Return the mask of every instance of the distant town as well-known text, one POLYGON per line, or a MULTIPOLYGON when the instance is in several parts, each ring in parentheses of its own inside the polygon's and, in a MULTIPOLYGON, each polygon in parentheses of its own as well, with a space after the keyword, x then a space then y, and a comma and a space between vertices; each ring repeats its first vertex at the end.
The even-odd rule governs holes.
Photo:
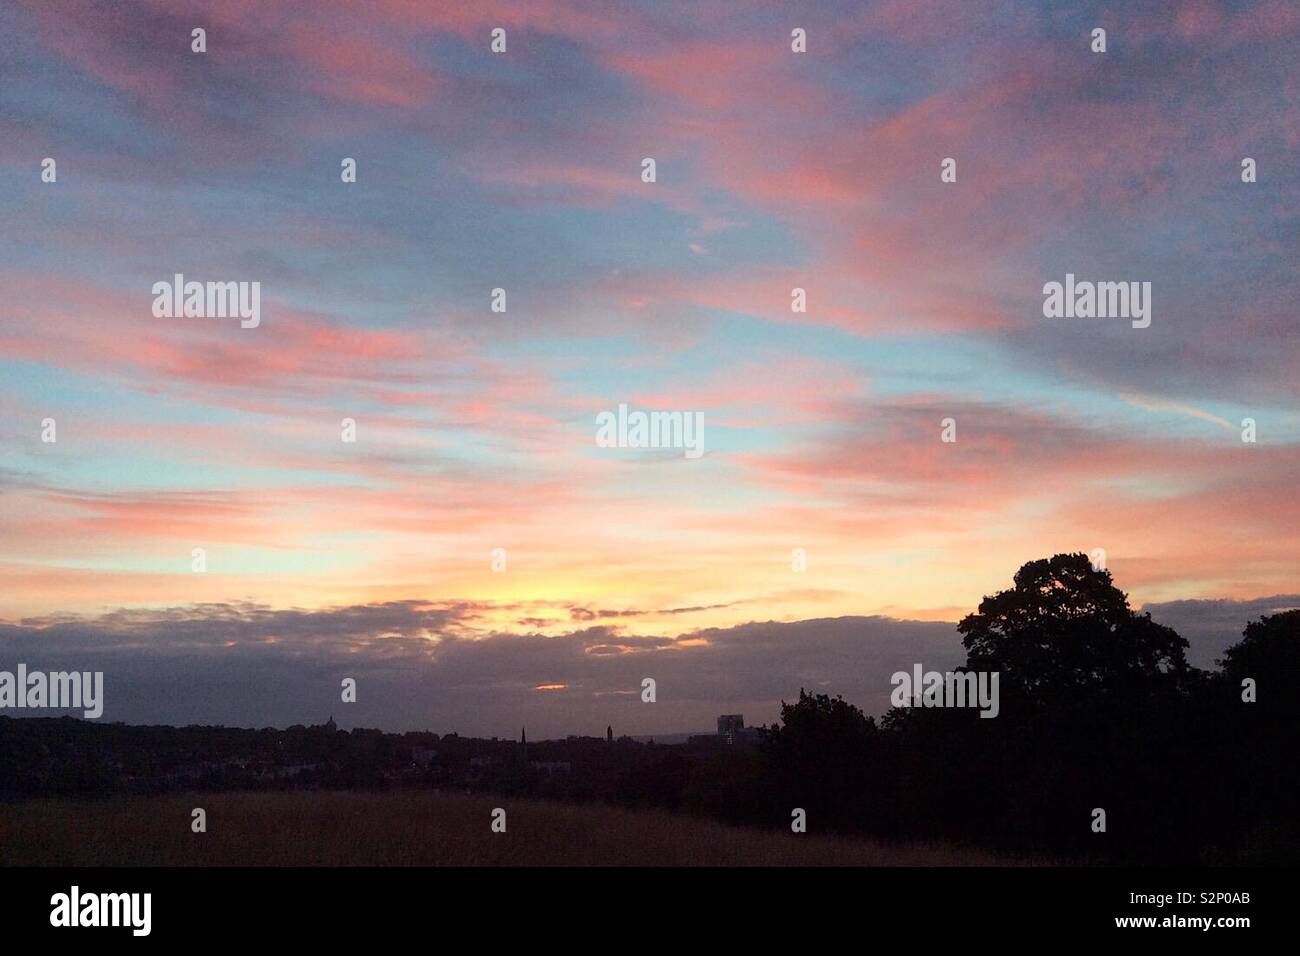
POLYGON ((208 726, 136 726, 75 718, 0 718, 0 798, 128 793, 160 793, 187 790, 274 790, 417 787, 518 793, 563 799, 615 799, 632 796, 655 772, 685 768, 726 751, 754 750, 761 739, 759 728, 745 727, 743 714, 719 715, 715 733, 674 735, 661 744, 652 738, 616 737, 612 726, 599 736, 571 735, 561 740, 529 740, 524 726, 518 739, 478 738, 422 732, 394 734, 372 729, 340 730, 332 716, 319 725, 257 730, 208 726))

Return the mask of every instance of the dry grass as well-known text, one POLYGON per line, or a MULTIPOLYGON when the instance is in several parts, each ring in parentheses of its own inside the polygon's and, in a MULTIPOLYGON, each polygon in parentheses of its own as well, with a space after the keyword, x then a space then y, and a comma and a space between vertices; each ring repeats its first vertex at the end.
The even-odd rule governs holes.
POLYGON ((748 866, 801 865, 894 866, 923 865, 1005 865, 1032 861, 1002 859, 983 852, 940 845, 895 846, 854 839, 739 828, 662 812, 423 792, 294 792, 112 797, 98 801, 40 800, 0 805, 0 865, 323 866, 531 866, 535 865, 748 866), (508 810, 507 833, 491 833, 489 816, 496 805, 508 810), (207 809, 207 833, 191 833, 191 809, 207 809))

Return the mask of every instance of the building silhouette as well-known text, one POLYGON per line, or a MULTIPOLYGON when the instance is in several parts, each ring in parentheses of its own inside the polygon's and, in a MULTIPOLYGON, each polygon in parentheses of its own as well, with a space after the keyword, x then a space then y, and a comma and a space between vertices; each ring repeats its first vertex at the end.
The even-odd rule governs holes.
POLYGON ((752 747, 757 746, 761 740, 760 728, 745 727, 743 714, 718 715, 717 722, 717 730, 715 734, 690 735, 686 740, 689 747, 707 750, 714 750, 731 746, 752 747))
POLYGON ((720 715, 717 719, 717 732, 719 737, 723 738, 726 744, 734 745, 739 737, 744 733, 744 721, 742 713, 732 715, 720 715))

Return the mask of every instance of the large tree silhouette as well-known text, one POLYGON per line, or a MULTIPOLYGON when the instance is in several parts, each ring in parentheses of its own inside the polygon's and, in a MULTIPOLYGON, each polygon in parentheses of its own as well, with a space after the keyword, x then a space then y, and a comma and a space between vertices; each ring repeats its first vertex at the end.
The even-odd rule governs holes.
POLYGON ((1003 688, 1039 704, 1093 690, 1126 691, 1178 685, 1190 673, 1184 653, 1188 643, 1173 630, 1131 610, 1126 595, 1113 585, 1110 572, 1094 568, 1085 554, 1060 554, 1024 564, 1014 576, 1014 587, 983 599, 977 611, 959 623, 970 669, 1000 672, 1003 688))

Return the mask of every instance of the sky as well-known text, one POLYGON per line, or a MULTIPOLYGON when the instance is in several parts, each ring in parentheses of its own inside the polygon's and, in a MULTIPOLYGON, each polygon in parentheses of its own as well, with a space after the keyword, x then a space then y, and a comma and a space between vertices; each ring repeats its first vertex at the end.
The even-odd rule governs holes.
POLYGON ((879 713, 894 664, 961 662, 955 623, 1033 558, 1097 548, 1129 599, 1193 639, 1192 659, 1207 667, 1251 616, 1299 603, 1300 350, 1296 349, 1300 202, 1300 7, 1289 0, 1087 3, 896 0, 826 3, 530 1, 526 3, 16 0, 0 7, 0 661, 104 668, 107 719, 259 725, 312 722, 489 733, 660 732, 707 728, 721 711, 769 721, 801 685, 841 694, 879 713), (1046 318, 1043 286, 1066 278, 1151 283, 1149 328, 1120 317, 1046 318), (623 406, 700 416, 703 452, 599 445, 597 417, 623 406), (155 315, 153 285, 186 279, 260 283, 260 319, 155 315), (362 673, 356 705, 339 703, 339 678, 362 673), (640 679, 660 675, 656 705, 641 704, 640 679))

